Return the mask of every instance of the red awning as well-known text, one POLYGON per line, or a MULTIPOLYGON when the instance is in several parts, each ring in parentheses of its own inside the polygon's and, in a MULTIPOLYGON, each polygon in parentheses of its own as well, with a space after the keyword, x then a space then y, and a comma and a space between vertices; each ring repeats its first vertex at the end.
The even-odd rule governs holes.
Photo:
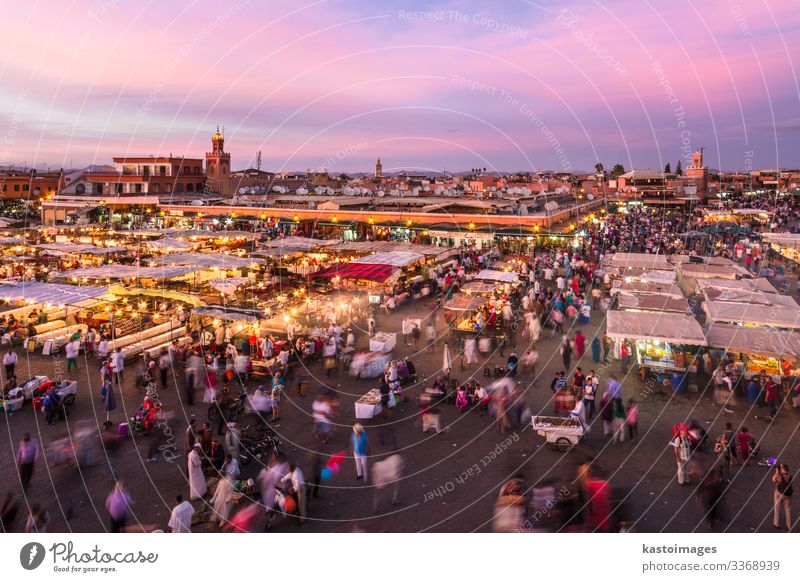
POLYGON ((359 279, 377 282, 382 282, 389 278, 393 273, 399 270, 399 267, 389 265, 358 263, 338 263, 330 267, 317 272, 310 276, 314 278, 333 278, 338 276, 343 279, 359 279))

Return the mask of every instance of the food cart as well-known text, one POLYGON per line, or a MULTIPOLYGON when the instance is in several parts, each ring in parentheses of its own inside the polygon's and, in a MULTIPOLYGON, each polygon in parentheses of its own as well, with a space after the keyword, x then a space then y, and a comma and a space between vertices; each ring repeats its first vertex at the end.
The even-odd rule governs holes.
POLYGON ((539 436, 545 437, 547 443, 551 444, 558 450, 562 452, 566 452, 578 443, 585 431, 578 418, 572 417, 532 416, 532 427, 539 436))

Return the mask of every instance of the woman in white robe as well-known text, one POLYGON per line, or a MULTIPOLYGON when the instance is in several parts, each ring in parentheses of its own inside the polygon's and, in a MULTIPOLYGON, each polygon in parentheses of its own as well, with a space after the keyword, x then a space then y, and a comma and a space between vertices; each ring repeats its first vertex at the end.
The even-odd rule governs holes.
POLYGON ((212 510, 219 522, 220 528, 224 527, 230 517, 232 508, 232 497, 234 490, 234 482, 238 477, 240 472, 237 460, 228 454, 221 470, 222 475, 217 485, 212 501, 213 506, 212 510))
POLYGON ((190 491, 190 500, 202 499, 208 492, 206 480, 205 476, 203 472, 201 456, 201 444, 197 442, 188 457, 188 468, 190 491))

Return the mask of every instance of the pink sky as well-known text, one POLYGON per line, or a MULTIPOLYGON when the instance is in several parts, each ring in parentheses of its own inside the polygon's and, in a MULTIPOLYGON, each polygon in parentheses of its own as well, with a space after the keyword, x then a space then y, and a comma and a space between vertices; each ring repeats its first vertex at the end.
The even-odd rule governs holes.
POLYGON ((0 163, 57 167, 109 162, 113 155, 177 154, 202 157, 216 124, 224 125, 235 169, 249 166, 260 149, 265 170, 302 170, 326 165, 330 171, 367 171, 379 155, 386 171, 407 168, 458 171, 478 166, 500 170, 589 169, 596 163, 658 168, 683 156, 683 149, 705 146, 707 163, 713 168, 742 169, 750 156, 755 167, 800 167, 800 93, 796 58, 800 53, 800 11, 795 0, 743 2, 584 2, 558 3, 509 0, 496 7, 484 2, 361 2, 357 1, 191 3, 100 0, 66 3, 16 2, 4 7, 5 48, 0 63, 0 163))

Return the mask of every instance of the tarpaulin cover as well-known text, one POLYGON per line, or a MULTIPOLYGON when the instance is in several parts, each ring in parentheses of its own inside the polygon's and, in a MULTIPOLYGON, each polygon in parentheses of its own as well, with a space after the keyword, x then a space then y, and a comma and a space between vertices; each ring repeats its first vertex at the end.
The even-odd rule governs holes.
POLYGON ((778 305, 772 305, 768 306, 751 304, 716 301, 704 301, 703 306, 708 322, 723 322, 789 328, 800 329, 800 314, 798 310, 778 305))
POLYGON ((671 313, 618 311, 611 311, 607 313, 607 336, 614 339, 646 340, 689 345, 707 345, 703 331, 698 322, 692 317, 687 315, 671 313))
POLYGON ((731 352, 738 352, 764 356, 800 359, 800 335, 796 332, 784 332, 732 325, 718 324, 712 324, 705 327, 708 344, 713 347, 724 349, 731 352))
POLYGON ((394 273, 399 270, 399 267, 389 265, 358 263, 339 263, 310 275, 314 278, 331 278, 338 277, 344 279, 359 279, 377 282, 382 282, 389 278, 394 273))

